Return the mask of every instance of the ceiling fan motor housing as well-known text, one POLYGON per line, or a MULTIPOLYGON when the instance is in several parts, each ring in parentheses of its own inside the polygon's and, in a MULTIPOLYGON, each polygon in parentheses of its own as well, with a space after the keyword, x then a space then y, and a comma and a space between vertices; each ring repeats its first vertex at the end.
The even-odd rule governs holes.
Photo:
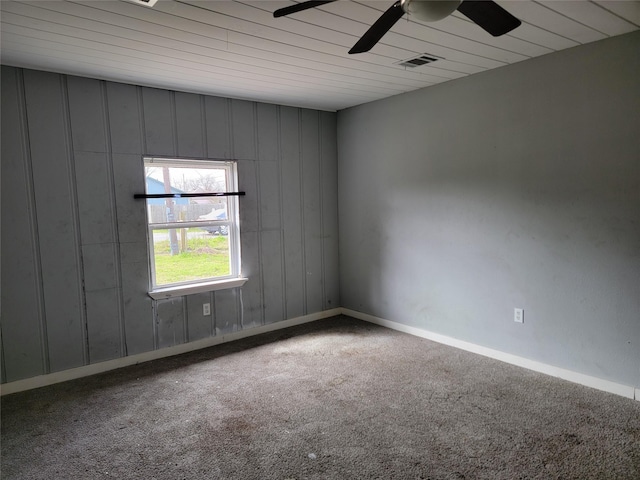
POLYGON ((462 2, 462 0, 401 0, 401 7, 404 12, 415 17, 420 20, 427 22, 434 22, 445 18, 454 12, 462 2))

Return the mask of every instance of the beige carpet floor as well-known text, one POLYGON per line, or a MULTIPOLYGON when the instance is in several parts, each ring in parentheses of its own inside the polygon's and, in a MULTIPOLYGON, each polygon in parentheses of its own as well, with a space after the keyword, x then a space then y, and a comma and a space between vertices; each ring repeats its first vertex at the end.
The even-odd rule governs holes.
POLYGON ((346 317, 336 317, 179 356, 129 367, 96 376, 2 397, 2 479, 338 479, 640 479, 640 402, 601 392, 346 317))

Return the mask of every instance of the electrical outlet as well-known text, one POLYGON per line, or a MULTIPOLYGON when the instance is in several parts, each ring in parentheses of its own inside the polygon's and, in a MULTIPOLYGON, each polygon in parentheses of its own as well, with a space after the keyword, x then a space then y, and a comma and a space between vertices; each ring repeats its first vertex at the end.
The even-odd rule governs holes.
POLYGON ((210 303, 204 303, 203 306, 203 315, 206 316, 210 315, 210 303))
POLYGON ((514 308, 514 322, 520 323, 524 323, 524 310, 520 308, 514 308))

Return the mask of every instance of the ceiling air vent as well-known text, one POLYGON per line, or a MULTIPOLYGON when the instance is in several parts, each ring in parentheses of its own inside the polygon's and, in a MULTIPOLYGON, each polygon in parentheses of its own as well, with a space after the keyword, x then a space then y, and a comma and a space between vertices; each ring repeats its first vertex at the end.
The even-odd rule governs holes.
POLYGON ((143 5, 149 7, 153 7, 158 0, 126 0, 132 3, 137 3, 135 4, 143 5))
POLYGON ((427 54, 422 54, 410 59, 399 62, 397 64, 404 67, 414 68, 420 66, 432 63, 442 58, 427 54))

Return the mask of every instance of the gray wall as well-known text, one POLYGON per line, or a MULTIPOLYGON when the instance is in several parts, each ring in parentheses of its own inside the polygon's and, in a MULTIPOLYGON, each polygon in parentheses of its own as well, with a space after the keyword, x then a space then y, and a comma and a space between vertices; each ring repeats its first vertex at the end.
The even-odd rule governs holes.
POLYGON ((640 386, 640 55, 640 32, 556 53, 340 112, 338 118, 341 301, 344 307, 586 374, 632 386, 640 386), (525 324, 513 322, 513 307, 525 308, 525 324))
POLYGON ((288 319, 339 306, 337 210, 336 114, 168 91, 22 69, 2 67, 2 382, 9 382, 288 319), (154 302, 147 295, 149 281, 144 202, 132 197, 145 190, 142 155, 177 156, 194 158, 239 159, 239 187, 248 194, 240 200, 243 273, 250 278, 244 287, 154 302), (212 315, 203 317, 201 304, 212 302, 212 315))

